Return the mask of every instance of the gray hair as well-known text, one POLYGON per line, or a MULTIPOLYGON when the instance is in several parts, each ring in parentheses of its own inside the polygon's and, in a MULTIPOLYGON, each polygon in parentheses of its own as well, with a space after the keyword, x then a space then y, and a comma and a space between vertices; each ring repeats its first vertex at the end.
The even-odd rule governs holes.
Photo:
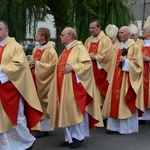
POLYGON ((69 29, 68 32, 68 34, 72 35, 73 39, 77 40, 78 37, 77 36, 76 30, 74 28, 70 27, 65 27, 69 29))
POLYGON ((0 19, 0 23, 3 23, 6 29, 8 29, 8 25, 5 21, 1 20, 0 19))

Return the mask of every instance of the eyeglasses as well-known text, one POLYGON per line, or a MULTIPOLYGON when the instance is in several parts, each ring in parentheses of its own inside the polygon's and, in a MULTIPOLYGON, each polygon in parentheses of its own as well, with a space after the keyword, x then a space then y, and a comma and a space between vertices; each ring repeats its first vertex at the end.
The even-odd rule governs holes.
POLYGON ((69 33, 67 34, 62 34, 59 36, 64 37, 65 35, 69 35, 69 33))
POLYGON ((66 35, 64 34, 59 35, 62 36, 62 37, 66 35))
POLYGON ((132 37, 136 35, 131 35, 132 37))

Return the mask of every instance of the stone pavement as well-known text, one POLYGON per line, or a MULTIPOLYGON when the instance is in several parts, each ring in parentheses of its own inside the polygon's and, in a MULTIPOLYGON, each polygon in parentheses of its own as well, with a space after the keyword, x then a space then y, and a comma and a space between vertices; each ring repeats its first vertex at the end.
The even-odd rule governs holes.
MULTIPOLYGON (((140 125, 139 130, 140 128, 140 132, 138 133, 128 135, 112 134, 106 134, 106 132, 105 128, 101 128, 93 129, 90 130, 90 137, 86 138, 82 144, 83 145, 79 148, 76 149, 81 150, 150 150, 150 123, 145 124, 147 125, 140 125)), ((34 145, 33 150, 71 150, 71 148, 67 147, 60 147, 60 143, 64 142, 64 138, 63 129, 59 128, 56 128, 54 131, 50 132, 49 131, 49 136, 43 138, 37 139, 34 145)))

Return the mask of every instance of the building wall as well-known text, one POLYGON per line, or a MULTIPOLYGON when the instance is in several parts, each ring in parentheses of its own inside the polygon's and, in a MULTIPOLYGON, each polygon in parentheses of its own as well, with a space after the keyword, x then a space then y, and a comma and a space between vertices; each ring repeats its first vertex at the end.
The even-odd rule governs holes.
MULTIPOLYGON (((31 30, 32 31, 29 31, 29 27, 27 27, 27 33, 26 38, 29 39, 34 39, 35 34, 38 29, 38 28, 43 27, 45 27, 49 29, 51 33, 51 38, 53 38, 51 39, 56 38, 56 28, 54 26, 54 17, 51 15, 47 14, 44 19, 44 21, 39 21, 37 22, 37 26, 35 31, 31 30)), ((33 29, 33 27, 31 28, 33 29)))
MULTIPOLYGON (((137 0, 137 2, 133 5, 130 7, 130 9, 133 13, 136 19, 138 20, 142 20, 143 19, 143 15, 144 11, 143 13, 144 4, 144 0, 137 0)), ((145 6, 145 12, 144 19, 146 19, 148 15, 149 17, 150 13, 150 0, 145 0, 146 5, 145 6)))
POLYGON ((133 5, 130 7, 130 9, 133 13, 135 17, 135 18, 137 21, 138 27, 140 30, 140 35, 143 35, 141 34, 142 26, 143 24, 144 26, 144 23, 147 17, 150 16, 150 0, 145 0, 145 13, 144 10, 144 0, 137 0, 137 2, 133 5), (143 17, 144 15, 144 19, 143 17))
POLYGON ((49 29, 51 33, 51 38, 56 38, 56 28, 54 26, 54 17, 51 15, 46 15, 45 21, 39 21, 37 25, 37 29, 41 27, 45 27, 49 29))

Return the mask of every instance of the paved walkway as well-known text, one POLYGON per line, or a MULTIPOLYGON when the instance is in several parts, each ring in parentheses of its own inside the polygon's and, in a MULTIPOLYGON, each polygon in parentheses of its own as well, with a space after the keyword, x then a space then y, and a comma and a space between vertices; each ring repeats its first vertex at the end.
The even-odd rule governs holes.
MULTIPOLYGON (((140 132, 135 134, 128 135, 112 134, 110 135, 105 133, 105 128, 101 128, 90 130, 90 137, 85 139, 81 147, 76 149, 81 150, 150 150, 150 123, 145 124, 147 125, 140 125, 140 132)), ((37 139, 34 145, 33 150, 68 150, 72 148, 66 147, 60 147, 60 143, 64 142, 64 137, 63 130, 59 128, 57 128, 52 132, 50 132, 48 137, 37 139)))

